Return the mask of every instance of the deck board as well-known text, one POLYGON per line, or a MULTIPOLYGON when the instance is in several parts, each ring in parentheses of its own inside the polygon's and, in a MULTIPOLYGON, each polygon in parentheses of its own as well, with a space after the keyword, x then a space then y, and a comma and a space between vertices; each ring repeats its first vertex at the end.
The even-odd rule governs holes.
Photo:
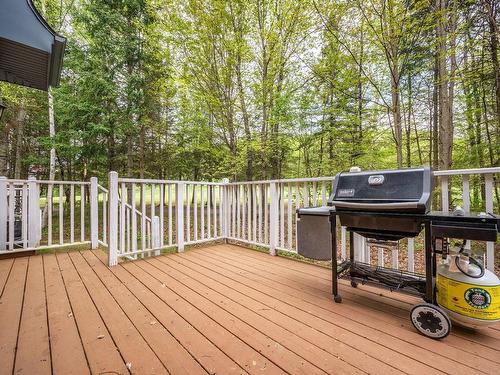
POLYGON ((103 284, 119 304, 141 334, 150 344, 155 353, 170 373, 199 374, 205 374, 207 373, 189 353, 161 323, 159 323, 154 315, 144 307, 141 303, 113 274, 92 252, 84 252, 82 255, 100 279, 103 284))
POLYGON ((0 262, 0 298, 4 290, 4 288, 8 278, 14 262, 14 259, 9 259, 3 262, 0 262))
MULTIPOLYGON (((255 348, 262 347, 261 353, 272 360, 286 371, 294 373, 320 373, 318 369, 330 373, 343 366, 338 359, 315 347, 306 341, 301 339, 292 332, 283 330, 249 310, 227 298, 222 294, 214 292, 200 283, 178 272, 164 272, 165 268, 156 258, 139 263, 153 272, 164 282, 175 290, 177 290, 199 309, 223 325, 240 338, 255 348)), ((356 369, 350 368, 351 373, 356 369)))
MULTIPOLYGON (((453 361, 449 360, 440 353, 436 355, 432 350, 435 343, 417 334, 413 329, 403 330, 397 324, 392 327, 375 316, 366 317, 364 308, 358 309, 345 298, 343 304, 333 305, 329 293, 311 295, 295 288, 292 277, 283 276, 287 284, 282 283, 280 277, 270 277, 275 271, 270 264, 266 265, 266 271, 258 269, 255 264, 247 267, 243 258, 218 260, 214 261, 215 256, 211 254, 204 259, 214 271, 218 267, 217 263, 224 264, 222 273, 232 269, 234 281, 249 286, 260 292, 265 293, 274 299, 293 306, 304 313, 303 320, 308 319, 308 324, 312 324, 333 336, 343 336, 347 343, 357 350, 384 360, 398 367, 401 371, 422 373, 421 366, 432 366, 444 372, 449 366, 454 366, 457 372, 466 374, 471 372, 468 358, 463 360, 463 353, 457 351, 453 361), (425 357, 424 363, 418 363, 407 361, 407 357, 422 361, 425 357), (454 362, 461 359, 468 365, 464 366, 454 362), (271 279, 265 279, 260 275, 265 275, 271 279), (236 275, 241 271, 246 272, 242 275, 236 275), (416 345, 419 341, 424 348, 416 345), (396 353, 400 354, 399 361, 396 353)), ((204 256, 197 256, 196 262, 204 256)), ((427 368, 424 372, 433 371, 427 368)), ((484 360, 481 360, 482 368, 484 360)))
POLYGON ((124 360, 133 371, 139 374, 152 374, 165 375, 169 373, 149 345, 124 312, 120 306, 114 299, 95 274, 79 252, 70 252, 70 257, 89 293, 94 303, 121 353, 124 360))
POLYGON ((83 283, 75 269, 68 254, 64 253, 57 255, 58 264, 62 275, 79 331, 81 339, 88 361, 92 374, 109 373, 127 374, 128 370, 116 346, 114 341, 99 314, 83 283))
MULTIPOLYGON (((273 338, 281 344, 319 366, 325 371, 331 373, 336 371, 340 368, 345 368, 352 373, 358 366, 361 371, 370 371, 374 373, 387 374, 396 372, 394 368, 381 361, 360 353, 354 352, 340 341, 326 335, 319 330, 313 329, 289 316, 297 312, 288 310, 289 315, 279 313, 275 306, 263 304, 266 295, 260 295, 255 299, 251 299, 246 295, 236 291, 236 285, 227 287, 222 284, 211 281, 203 270, 193 268, 196 273, 185 267, 179 267, 184 257, 161 257, 163 258, 147 260, 148 262, 158 264, 158 268, 175 275, 186 284, 208 296, 232 313, 249 322, 257 329, 273 338), (197 282, 186 275, 197 273, 204 275, 202 282, 197 282), (174 270, 183 270, 184 274, 180 272, 174 270), (209 288, 216 292, 212 292, 209 288)), ((353 335, 350 339, 357 339, 353 335)))
POLYGON ((122 263, 115 267, 107 268, 107 255, 100 250, 65 253, 0 260, 0 375, 13 373, 94 374, 104 373, 125 374, 280 374, 365 374, 438 374, 497 374, 500 361, 500 326, 472 332, 454 327, 452 334, 443 341, 430 340, 418 334, 407 318, 412 305, 419 299, 366 286, 355 289, 341 281, 342 304, 334 304, 330 294, 330 270, 232 245, 214 245, 185 252, 122 263))
POLYGON ((233 361, 211 341, 207 339, 204 335, 186 320, 183 315, 178 313, 168 305, 142 283, 121 266, 110 269, 113 273, 144 305, 176 338, 200 363, 209 373, 226 374, 241 374, 246 372, 233 361))
POLYGON ((170 285, 163 283, 142 269, 138 264, 144 261, 129 263, 125 263, 124 266, 130 273, 140 280, 163 301, 178 313, 182 315, 189 323, 218 346, 222 350, 236 363, 247 372, 252 373, 259 372, 263 369, 269 368, 273 373, 280 373, 279 368, 268 359, 260 354, 249 345, 228 330, 227 327, 221 325, 215 320, 207 315, 170 289, 170 285))
POLYGON ((49 334, 47 320, 47 315, 43 266, 43 258, 39 256, 29 257, 28 269, 26 280, 26 287, 20 324, 14 373, 31 375, 36 373, 42 375, 52 373, 49 343, 49 334))
MULTIPOLYGON (((207 249, 207 251, 212 252, 213 256, 218 257, 226 251, 228 257, 235 259, 239 262, 249 258, 248 264, 252 267, 260 265, 260 269, 264 272, 264 277, 268 277, 272 275, 279 277, 287 283, 293 280, 296 287, 309 293, 321 296, 326 295, 328 299, 330 295, 330 282, 328 277, 329 271, 323 268, 318 275, 312 275, 307 273, 310 272, 309 266, 300 262, 292 262, 292 264, 285 259, 279 258, 271 264, 265 261, 262 253, 249 252, 241 248, 235 248, 228 252, 226 247, 217 247, 218 251, 214 253, 215 249, 207 249), (309 272, 303 272, 304 269, 309 272)), ((407 326, 411 329, 411 324, 408 319, 408 312, 412 305, 421 301, 417 298, 409 295, 394 293, 383 291, 374 287, 366 286, 362 292, 358 289, 348 288, 349 292, 345 297, 351 300, 354 296, 361 295, 364 297, 356 301, 375 301, 379 306, 380 311, 385 315, 387 309, 386 304, 397 307, 393 312, 404 321, 407 326)), ((500 340, 499 331, 488 328, 476 332, 472 332, 462 329, 452 331, 452 335, 471 341, 483 346, 487 346, 493 349, 498 349, 500 346, 500 340)), ((346 281, 342 283, 346 286, 346 281)))
POLYGON ((46 290, 48 321, 50 332, 50 347, 52 358, 53 374, 69 374, 82 375, 91 373, 90 371, 75 320, 64 285, 57 261, 55 255, 43 255, 46 290))
MULTIPOLYGON (((0 299, 0 330, 1 334, 0 347, 0 375, 11 375, 13 371, 16 352, 17 341, 19 330, 19 323, 21 318, 24 295, 26 277, 29 258, 16 258, 14 262, 8 278, 5 285, 4 291, 0 299)), ((2 260, 0 263, 5 262, 9 260, 2 260)))
MULTIPOLYGON (((375 294, 363 291, 362 288, 341 287, 344 303, 337 305, 332 305, 329 289, 319 291, 308 284, 313 284, 317 280, 312 278, 306 286, 298 284, 293 276, 285 276, 289 270, 281 268, 276 268, 274 264, 262 264, 258 266, 258 262, 245 260, 246 252, 235 257, 233 252, 223 257, 224 248, 219 248, 216 254, 211 248, 205 251, 211 254, 203 256, 206 261, 211 263, 211 267, 216 267, 221 265, 227 269, 232 266, 234 272, 245 272, 244 276, 237 281, 244 283, 248 283, 247 279, 255 280, 259 285, 267 285, 272 291, 280 290, 286 293, 283 300, 287 302, 300 298, 295 304, 311 303, 310 310, 318 306, 330 312, 326 314, 321 310, 314 313, 325 319, 330 319, 340 313, 349 320, 360 323, 377 330, 382 330, 394 338, 388 342, 392 345, 394 341, 404 340, 410 343, 419 345, 432 353, 431 357, 436 357, 436 361, 430 361, 434 366, 442 362, 443 355, 449 353, 449 357, 455 362, 460 362, 467 366, 474 366, 482 372, 485 366, 493 368, 498 365, 485 363, 484 359, 489 359, 493 362, 498 361, 500 344, 493 342, 494 351, 463 339, 459 336, 461 331, 469 337, 479 336, 475 339, 490 342, 489 338, 482 335, 483 329, 473 334, 456 328, 446 341, 458 341, 456 350, 447 346, 443 349, 440 341, 431 341, 417 334, 411 325, 408 318, 411 305, 405 305, 406 309, 399 309, 397 319, 384 308, 387 304, 378 303, 380 309, 371 311, 361 304, 361 300, 376 298, 375 294), (470 347, 472 343, 479 355, 485 350, 489 351, 490 357, 480 356, 471 352, 467 356, 463 355, 464 347, 470 347), (366 298, 350 303, 352 297, 355 293, 364 294, 366 298), (226 259, 231 256, 230 260, 226 259), (434 353, 438 353, 437 357, 434 353)), ((360 335, 369 338, 370 329, 361 328, 355 331, 360 335)), ((250 255, 261 257, 266 256, 257 253, 250 255)), ((344 325, 350 326, 349 321, 344 321, 344 325)), ((273 291, 273 297, 281 298, 273 291)), ((402 347, 398 345, 395 350, 399 351, 402 347)), ((466 374, 468 372, 467 368, 463 368, 466 374)), ((300 264, 306 267, 310 265, 300 264)), ((392 294, 397 297, 397 293, 392 294)), ((339 318, 334 318, 337 322, 339 318)))

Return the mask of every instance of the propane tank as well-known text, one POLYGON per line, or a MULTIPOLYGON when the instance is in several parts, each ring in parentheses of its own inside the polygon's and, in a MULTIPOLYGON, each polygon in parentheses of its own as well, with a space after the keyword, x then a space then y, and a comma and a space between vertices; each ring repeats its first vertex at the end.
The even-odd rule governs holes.
POLYGON ((438 305, 444 309, 452 320, 461 325, 472 328, 488 326, 500 321, 500 279, 492 272, 487 269, 473 258, 463 253, 465 242, 458 252, 447 257, 446 261, 440 264, 437 269, 436 295, 438 305))

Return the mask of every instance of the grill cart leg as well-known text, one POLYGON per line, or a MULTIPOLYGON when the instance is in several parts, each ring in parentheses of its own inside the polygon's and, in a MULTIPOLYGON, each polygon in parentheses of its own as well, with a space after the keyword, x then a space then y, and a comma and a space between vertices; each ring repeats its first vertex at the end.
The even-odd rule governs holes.
POLYGON ((355 257, 354 250, 355 252, 354 245, 354 232, 349 231, 349 248, 350 260, 350 264, 353 264, 354 262, 354 255, 355 257))
POLYGON ((429 303, 435 304, 434 282, 435 266, 435 258, 433 254, 433 246, 432 239, 431 226, 429 220, 425 224, 425 260, 426 292, 424 300, 429 303))
POLYGON ((337 252, 336 229, 336 217, 335 213, 331 213, 330 216, 331 229, 332 247, 331 245, 332 252, 331 256, 332 262, 332 293, 334 297, 334 301, 339 304, 342 300, 342 298, 338 292, 338 288, 337 267, 338 267, 337 260, 337 252))

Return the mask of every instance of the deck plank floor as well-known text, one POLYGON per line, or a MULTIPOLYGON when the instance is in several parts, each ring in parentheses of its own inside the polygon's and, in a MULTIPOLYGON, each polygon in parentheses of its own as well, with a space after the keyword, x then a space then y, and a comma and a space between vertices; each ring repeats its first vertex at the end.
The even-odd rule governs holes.
POLYGON ((230 374, 438 374, 497 374, 500 367, 500 325, 474 332, 454 327, 452 334, 442 341, 430 340, 416 333, 408 319, 409 309, 419 299, 366 286, 353 288, 341 280, 342 305, 333 303, 330 293, 330 272, 326 269, 280 257, 274 257, 233 245, 214 245, 176 254, 165 255, 131 262, 123 262, 112 268, 106 267, 107 255, 100 250, 38 255, 22 258, 0 260, 0 374, 230 374))

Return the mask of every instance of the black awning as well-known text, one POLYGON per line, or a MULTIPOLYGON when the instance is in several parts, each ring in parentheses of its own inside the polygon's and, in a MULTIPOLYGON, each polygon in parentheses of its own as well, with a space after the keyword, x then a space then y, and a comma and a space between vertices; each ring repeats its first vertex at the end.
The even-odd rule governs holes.
POLYGON ((31 0, 0 0, 0 80, 47 91, 49 86, 58 86, 61 72, 64 51, 66 43, 66 39, 55 32, 40 15, 34 6, 31 0))

